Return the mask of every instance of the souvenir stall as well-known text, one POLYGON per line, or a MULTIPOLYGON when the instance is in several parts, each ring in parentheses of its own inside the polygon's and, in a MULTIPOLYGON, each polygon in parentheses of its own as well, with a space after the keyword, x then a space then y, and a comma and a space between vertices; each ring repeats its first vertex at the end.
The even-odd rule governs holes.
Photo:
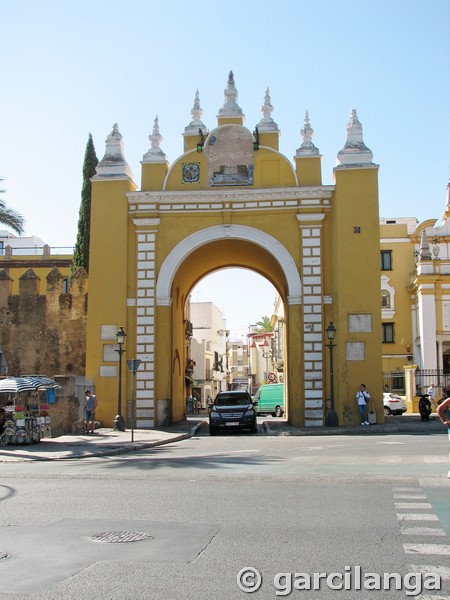
POLYGON ((0 425, 1 443, 7 445, 38 443, 43 437, 51 437, 51 423, 48 400, 55 397, 55 389, 61 387, 52 379, 42 376, 28 376, 26 377, 10 377, 0 380, 0 425))

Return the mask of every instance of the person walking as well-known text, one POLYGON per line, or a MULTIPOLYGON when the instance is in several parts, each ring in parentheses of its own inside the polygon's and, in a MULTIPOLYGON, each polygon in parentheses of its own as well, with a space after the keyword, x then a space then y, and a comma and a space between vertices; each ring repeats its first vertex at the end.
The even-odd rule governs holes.
POLYGON ((189 393, 186 399, 186 414, 188 415, 192 415, 193 413, 193 397, 189 393))
POLYGON ((437 410, 437 404, 435 400, 435 392, 434 383, 431 383, 428 389, 428 393, 429 399, 434 409, 437 410))
POLYGON ((89 433, 93 434, 95 427, 95 413, 97 405, 97 400, 96 395, 92 394, 90 390, 85 390, 85 433, 89 433))
POLYGON ((370 394, 366 390, 366 386, 363 384, 360 385, 360 390, 357 392, 356 397, 358 405, 358 409, 361 417, 361 426, 367 426, 370 424, 367 420, 367 403, 370 399, 370 394))
MULTIPOLYGON (((442 402, 438 405, 437 410, 438 417, 441 421, 448 429, 449 441, 450 443, 450 388, 445 388, 447 389, 443 389, 443 398, 442 402)), ((448 478, 450 478, 450 469, 448 473, 448 478)), ((450 452, 449 454, 449 463, 450 461, 450 452)))

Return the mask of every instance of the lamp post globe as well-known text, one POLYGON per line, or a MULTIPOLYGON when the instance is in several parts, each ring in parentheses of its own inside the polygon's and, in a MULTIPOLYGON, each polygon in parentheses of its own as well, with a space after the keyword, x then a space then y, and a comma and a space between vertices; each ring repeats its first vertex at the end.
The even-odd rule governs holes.
POLYGON ((116 335, 118 347, 115 351, 118 353, 119 359, 118 382, 118 401, 117 414, 114 420, 113 428, 117 431, 125 431, 125 421, 122 415, 122 371, 122 356, 125 351, 123 348, 125 342, 126 334, 123 328, 124 327, 120 327, 116 335))

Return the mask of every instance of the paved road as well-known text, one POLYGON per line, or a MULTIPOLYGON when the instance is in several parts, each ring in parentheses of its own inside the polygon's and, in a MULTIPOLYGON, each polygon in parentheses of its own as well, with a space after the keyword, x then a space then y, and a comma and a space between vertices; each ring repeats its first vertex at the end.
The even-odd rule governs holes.
MULTIPOLYGON (((364 574, 398 573, 402 590, 363 591, 351 589, 340 592, 343 599, 370 598, 390 599, 405 598, 406 586, 413 588, 414 581, 406 574, 418 571, 415 591, 431 571, 439 575, 446 590, 424 590, 414 597, 427 600, 449 598, 450 485, 447 479, 448 442, 445 435, 290 437, 227 435, 211 438, 206 431, 189 440, 128 455, 59 462, 2 464, 0 474, 0 552, 8 556, 0 560, 1 599, 148 599, 162 600, 276 598, 289 592, 290 575, 276 577, 277 573, 340 573, 354 589, 359 566, 364 574), (244 593, 237 585, 237 573, 244 567, 256 567, 262 574, 261 589, 255 594, 244 593), (99 534, 107 534, 104 542, 97 541, 99 534)), ((319 591, 292 589, 289 598, 336 599, 337 595, 324 580, 319 591)))

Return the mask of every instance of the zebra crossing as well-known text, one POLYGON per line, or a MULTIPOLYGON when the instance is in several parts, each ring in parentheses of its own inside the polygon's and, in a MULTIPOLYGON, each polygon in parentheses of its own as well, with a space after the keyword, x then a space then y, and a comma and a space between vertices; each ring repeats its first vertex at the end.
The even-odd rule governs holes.
POLYGON ((400 523, 400 532, 402 536, 404 552, 408 556, 408 560, 413 560, 412 555, 421 560, 419 564, 408 564, 409 573, 420 573, 424 575, 432 573, 439 575, 441 582, 441 591, 430 594, 424 594, 415 596, 417 600, 450 600, 450 547, 446 533, 440 524, 438 516, 433 512, 433 508, 422 488, 418 485, 412 486, 393 487, 393 493, 394 505, 397 512, 397 518, 400 523), (423 560, 430 564, 421 564, 423 560))

